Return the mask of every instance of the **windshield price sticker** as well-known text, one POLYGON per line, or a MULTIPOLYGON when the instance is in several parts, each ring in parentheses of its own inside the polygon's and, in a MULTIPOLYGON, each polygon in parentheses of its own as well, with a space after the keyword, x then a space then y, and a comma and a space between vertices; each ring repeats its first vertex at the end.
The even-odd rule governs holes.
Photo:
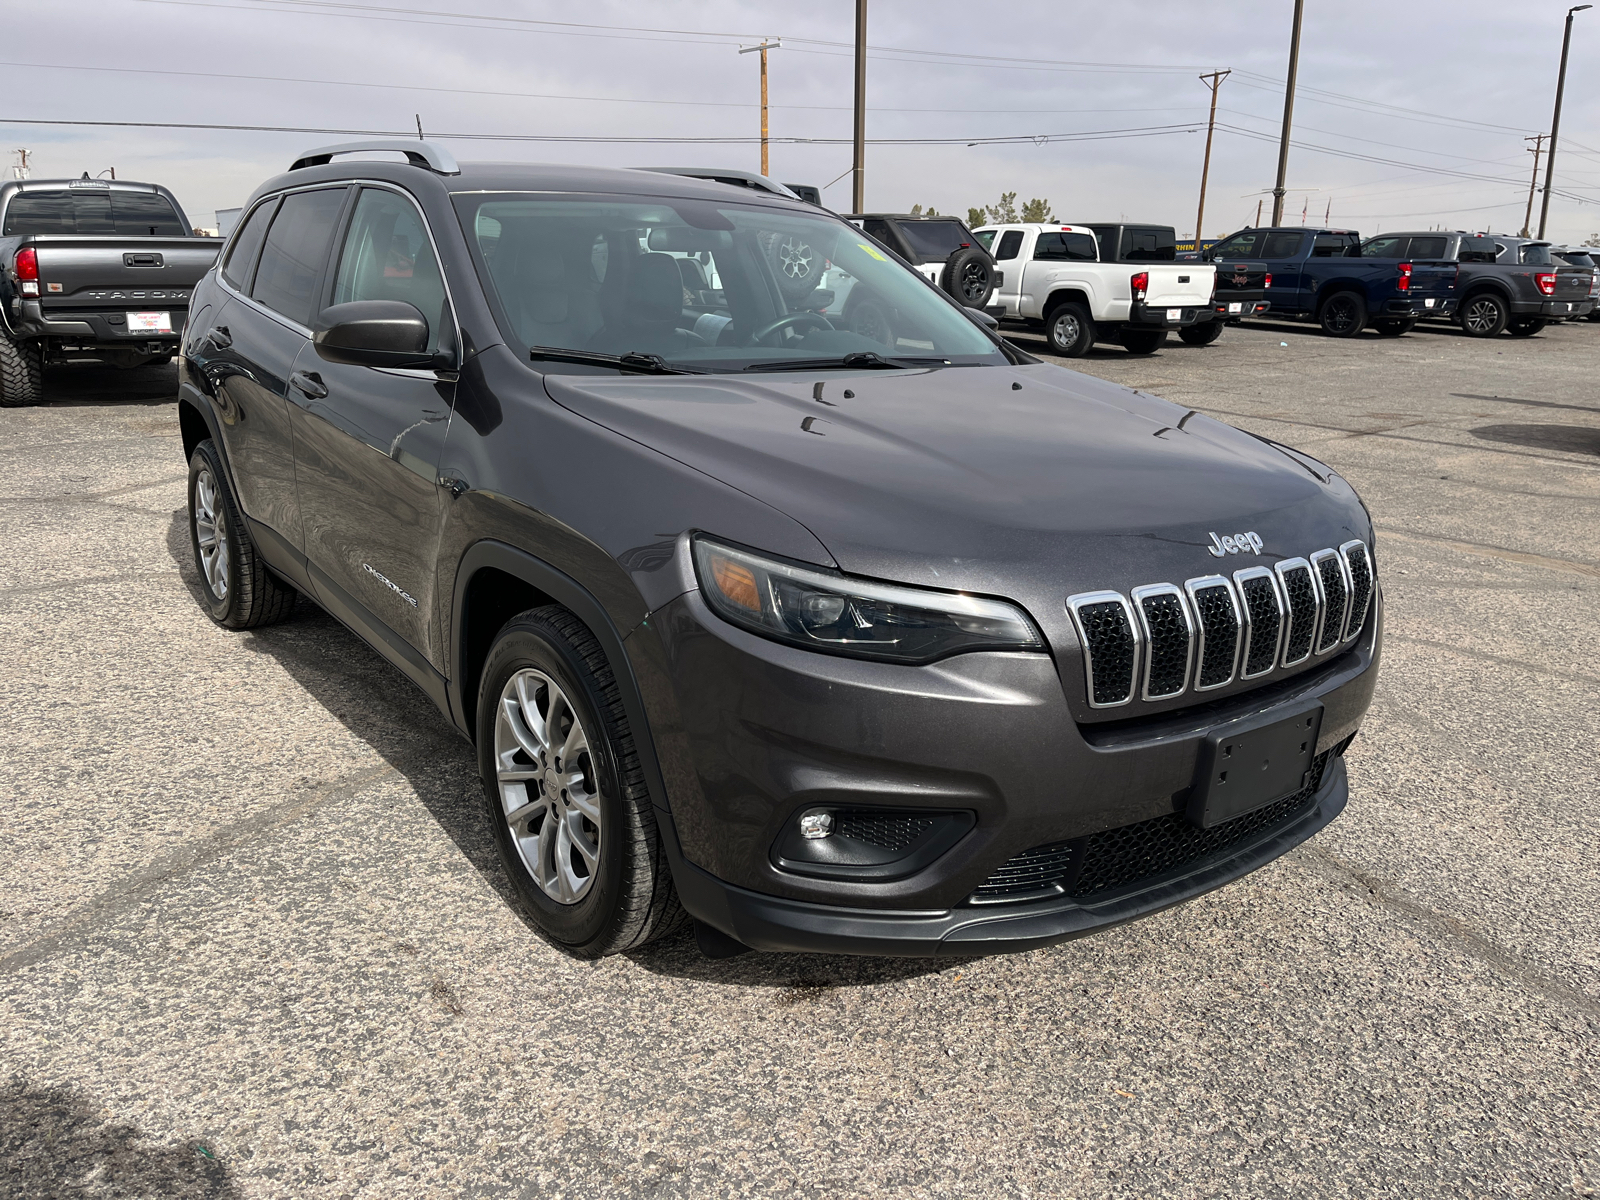
POLYGON ((129 331, 172 333, 171 317, 169 312, 129 312, 127 316, 129 331))
POLYGON ((858 243, 858 248, 874 259, 881 262, 888 262, 887 258, 879 251, 875 248, 865 243, 858 243))

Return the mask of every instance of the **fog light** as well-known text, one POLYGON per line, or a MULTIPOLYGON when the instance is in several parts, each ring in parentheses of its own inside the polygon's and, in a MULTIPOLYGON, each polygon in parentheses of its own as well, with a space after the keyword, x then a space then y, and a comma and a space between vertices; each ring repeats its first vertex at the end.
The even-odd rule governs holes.
POLYGON ((806 812, 801 816, 799 824, 802 837, 809 840, 819 840, 829 837, 833 829, 834 821, 832 813, 822 810, 806 812))

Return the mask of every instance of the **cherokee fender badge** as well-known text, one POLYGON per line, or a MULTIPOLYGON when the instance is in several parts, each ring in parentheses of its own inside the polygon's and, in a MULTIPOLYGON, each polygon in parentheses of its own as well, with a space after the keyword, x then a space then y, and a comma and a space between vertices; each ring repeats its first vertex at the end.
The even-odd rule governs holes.
POLYGON ((1212 543, 1206 547, 1209 553, 1217 559, 1229 554, 1237 554, 1247 551, 1259 555, 1262 551, 1264 544, 1260 536, 1254 531, 1220 536, 1214 532, 1208 533, 1212 543))
POLYGON ((413 607, 418 607, 418 603, 414 598, 369 564, 363 563, 362 566, 364 570, 393 592, 400 598, 413 607))

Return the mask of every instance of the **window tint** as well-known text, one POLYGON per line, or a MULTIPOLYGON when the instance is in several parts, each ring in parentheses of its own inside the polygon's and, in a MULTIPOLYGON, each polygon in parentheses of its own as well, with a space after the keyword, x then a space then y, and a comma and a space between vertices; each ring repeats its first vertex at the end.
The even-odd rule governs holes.
POLYGON ((1097 239, 1098 255, 1101 261, 1111 262, 1116 260, 1120 231, 1120 227, 1113 225, 1091 225, 1086 227, 1090 229, 1097 239))
POLYGON ((976 230, 973 235, 976 240, 987 250, 992 248, 995 236, 997 231, 993 230, 976 230))
MULTIPOLYGON (((413 304, 429 322, 431 352, 438 349, 451 324, 441 272, 419 212, 408 199, 391 191, 367 188, 361 192, 342 251, 331 302, 335 304, 365 300, 393 300, 413 304)), ((489 241, 480 228, 480 245, 489 241)))
POLYGON ((170 202, 164 197, 155 193, 132 193, 117 191, 110 195, 115 233, 154 236, 188 236, 192 232, 185 227, 170 202))
POLYGON ((1259 258, 1262 235, 1259 230, 1247 230, 1232 236, 1215 245, 1212 249, 1211 256, 1215 261, 1223 261, 1259 258))
POLYGON ((888 222, 878 219, 870 219, 863 222, 863 227, 865 232, 885 245, 898 252, 899 243, 889 226, 888 222))
POLYGON ((1318 235, 1314 238, 1311 255, 1314 258, 1343 257, 1354 243, 1352 238, 1341 234, 1335 235, 1318 235))
POLYGON ((1459 262, 1496 262, 1496 243, 1486 238, 1463 238, 1460 243, 1457 257, 1459 262))
POLYGON ((256 208, 235 236, 221 271, 224 280, 241 291, 248 291, 252 269, 277 201, 269 200, 256 208))
POLYGON ((1529 244, 1520 247, 1519 256, 1520 263, 1524 265, 1551 265, 1551 254, 1549 244, 1529 244))
POLYGON ((1076 261, 1097 261, 1097 245, 1094 236, 1086 233, 1064 232, 1041 232, 1038 237, 1033 257, 1037 260, 1076 261))
POLYGON ((342 188, 295 193, 284 197, 266 238, 251 295, 260 303, 303 325, 309 325, 314 305, 313 292, 326 262, 336 221, 348 191, 342 188))
POLYGON ((1409 239, 1405 237, 1376 237, 1369 240, 1361 246, 1360 256, 1370 258, 1405 258, 1407 254, 1407 243, 1409 239))
POLYGON ((1569 265, 1584 268, 1592 268, 1596 265, 1594 259, 1589 254, 1577 251, 1564 251, 1556 256, 1569 265))
POLYGON ((971 244, 971 240, 963 226, 954 221, 908 221, 897 222, 900 232, 909 243, 916 260, 926 262, 946 260, 959 249, 971 244))
POLYGON ((1273 232, 1266 236, 1261 256, 1267 259, 1291 259, 1298 255, 1304 236, 1301 232, 1273 232))
POLYGON ((1174 261, 1176 253, 1174 232, 1171 228, 1155 227, 1129 227, 1124 229, 1121 241, 1120 260, 1132 262, 1155 261, 1174 261))
POLYGON ((172 205, 162 196, 152 193, 113 192, 109 189, 81 188, 34 192, 20 192, 13 197, 7 208, 3 232, 4 236, 27 236, 37 234, 123 234, 141 236, 185 236, 189 234, 172 205))
POLYGON ((1442 259, 1446 252, 1447 238, 1443 236, 1412 238, 1408 255, 1414 259, 1442 259))
POLYGON ((1009 260, 1014 259, 1019 255, 1023 240, 1023 231, 1012 230, 1006 232, 1001 236, 995 256, 997 261, 1009 260))

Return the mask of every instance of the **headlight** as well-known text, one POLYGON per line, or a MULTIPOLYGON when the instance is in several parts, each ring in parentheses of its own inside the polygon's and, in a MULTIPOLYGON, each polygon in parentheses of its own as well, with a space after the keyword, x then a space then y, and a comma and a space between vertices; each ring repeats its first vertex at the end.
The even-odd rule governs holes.
POLYGON ((870 582, 792 566, 697 537, 694 542, 694 556, 701 592, 714 611, 730 622, 769 638, 810 649, 856 657, 923 664, 960 652, 984 650, 1044 650, 1044 642, 1027 616, 1016 606, 997 600, 870 582))

